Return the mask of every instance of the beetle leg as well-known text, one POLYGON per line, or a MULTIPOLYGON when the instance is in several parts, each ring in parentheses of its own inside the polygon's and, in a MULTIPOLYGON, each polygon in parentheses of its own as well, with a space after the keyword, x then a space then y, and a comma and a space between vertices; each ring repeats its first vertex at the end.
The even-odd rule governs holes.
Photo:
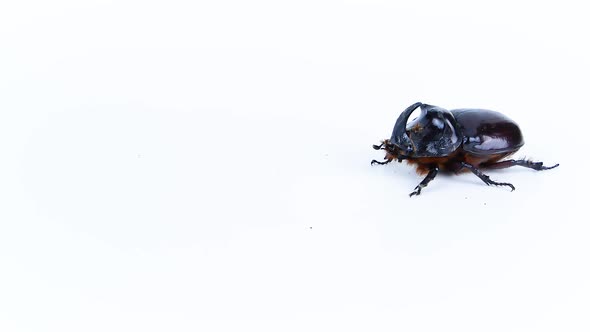
POLYGON ((415 195, 420 195, 421 193, 422 188, 426 187, 429 183, 431 181, 435 178, 438 173, 439 169, 439 168, 435 166, 435 167, 431 168, 428 174, 427 175, 414 190, 413 192, 408 195, 411 197, 415 195))
POLYGON ((371 146, 376 150, 378 150, 382 149, 382 148, 384 144, 384 143, 379 144, 381 145, 375 145, 371 146))
POLYGON ((390 160, 386 158, 383 159, 387 159, 386 161, 382 162, 376 160, 372 160, 371 163, 371 165, 377 164, 381 165, 385 165, 391 162, 393 160, 390 160))
POLYGON ((491 164, 486 164, 485 167, 491 169, 499 169, 506 168, 514 166, 520 166, 533 169, 539 171, 552 169, 559 166, 559 164, 554 165, 549 167, 543 166, 543 162, 535 162, 528 160, 508 160, 495 163, 491 164))
POLYGON ((461 166, 467 168, 474 174, 480 178, 486 185, 507 186, 511 188, 514 192, 515 188, 512 184, 508 183, 502 183, 496 182, 492 180, 480 170, 474 166, 468 163, 462 161, 461 166))

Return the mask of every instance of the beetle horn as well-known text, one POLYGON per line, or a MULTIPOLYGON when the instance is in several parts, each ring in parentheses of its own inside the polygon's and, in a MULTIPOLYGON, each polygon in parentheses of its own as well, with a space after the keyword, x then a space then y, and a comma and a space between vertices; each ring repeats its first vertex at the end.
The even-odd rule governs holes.
POLYGON ((423 105, 421 102, 416 102, 418 103, 413 104, 400 114, 395 124, 390 141, 391 141, 405 152, 410 152, 413 150, 412 146, 411 141, 406 132, 406 128, 407 122, 410 116, 414 110, 423 105))

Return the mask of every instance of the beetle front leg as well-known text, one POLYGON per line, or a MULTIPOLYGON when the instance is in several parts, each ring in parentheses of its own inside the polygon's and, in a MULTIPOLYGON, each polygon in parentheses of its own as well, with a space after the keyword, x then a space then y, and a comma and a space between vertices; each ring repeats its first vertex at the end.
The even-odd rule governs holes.
POLYGON ((379 144, 381 145, 374 145, 373 146, 372 145, 373 149, 378 150, 383 149, 383 147, 384 143, 379 144))
POLYGON ((381 162, 376 160, 372 160, 371 163, 371 165, 377 164, 381 165, 385 165, 391 162, 393 160, 391 159, 387 159, 387 157, 385 157, 386 161, 381 162))
POLYGON ((429 183, 431 181, 435 178, 438 173, 439 169, 439 168, 435 166, 435 167, 431 168, 428 174, 427 175, 414 190, 413 192, 408 195, 411 197, 415 195, 420 195, 421 193, 422 188, 426 187, 429 183))
POLYGON ((462 161, 461 166, 466 168, 470 170, 470 171, 481 179, 487 185, 506 186, 510 187, 514 192, 515 188, 512 184, 508 183, 502 183, 496 182, 492 180, 480 170, 474 166, 468 163, 462 161))

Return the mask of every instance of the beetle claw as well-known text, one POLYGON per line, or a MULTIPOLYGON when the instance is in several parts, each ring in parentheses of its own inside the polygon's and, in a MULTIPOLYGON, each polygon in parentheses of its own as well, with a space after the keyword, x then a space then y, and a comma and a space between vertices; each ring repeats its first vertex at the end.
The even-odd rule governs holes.
POLYGON ((513 185, 509 183, 499 183, 488 179, 489 183, 487 181, 486 184, 489 185, 502 186, 506 186, 511 188, 511 192, 513 192, 515 189, 514 185, 513 185))
POLYGON ((411 197, 415 195, 417 196, 421 194, 421 191, 422 187, 423 186, 419 185, 414 189, 415 190, 408 195, 411 197))
POLYGON ((548 166, 543 166, 542 170, 549 170, 557 167, 561 164, 555 164, 555 165, 547 167, 548 166))
POLYGON ((378 161, 376 160, 372 160, 371 163, 371 165, 377 164, 379 165, 383 165, 387 164, 391 162, 391 160, 387 160, 383 162, 378 161))

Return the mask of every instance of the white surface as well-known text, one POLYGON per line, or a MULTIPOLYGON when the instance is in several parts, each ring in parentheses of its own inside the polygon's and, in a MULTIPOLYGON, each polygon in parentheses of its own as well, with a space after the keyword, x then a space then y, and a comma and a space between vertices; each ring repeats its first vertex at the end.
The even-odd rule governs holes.
POLYGON ((589 58, 587 12, 575 2, 516 4, 512 2, 441 2, 393 4, 384 1, 208 2, 176 1, 4 1, 0 6, 0 331, 590 331, 590 225, 587 218, 588 104, 589 58), (417 100, 448 108, 477 107, 501 110, 520 124, 527 143, 518 154, 562 166, 549 172, 514 169, 490 172, 493 179, 515 183, 516 191, 484 186, 475 176, 439 176, 417 199, 407 195, 421 179, 406 165, 368 166, 371 159, 383 157, 370 146, 389 135, 399 112, 417 100))

